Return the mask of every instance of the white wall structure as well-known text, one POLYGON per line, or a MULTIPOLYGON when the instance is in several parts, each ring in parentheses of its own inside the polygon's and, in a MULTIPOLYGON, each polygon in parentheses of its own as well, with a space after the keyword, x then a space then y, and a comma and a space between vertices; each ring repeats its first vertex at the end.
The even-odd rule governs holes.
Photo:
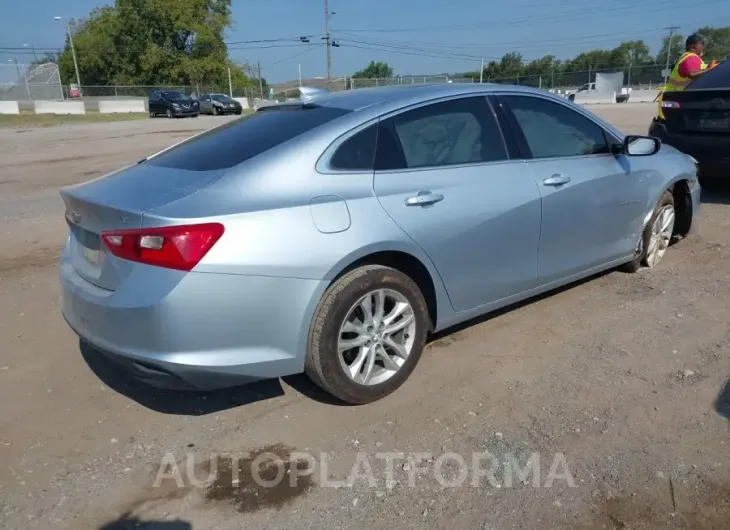
POLYGON ((629 102, 639 103, 654 102, 659 94, 659 90, 639 90, 633 89, 629 96, 629 102))
POLYGON ((241 104, 243 109, 249 109, 250 107, 248 102, 248 98, 244 98, 232 98, 241 104))
POLYGON ((597 73, 595 77, 595 91, 600 93, 607 94, 613 92, 620 94, 623 86, 624 76, 624 72, 617 72, 615 73, 597 73))
POLYGON ((574 102, 581 105, 592 104, 616 104, 616 92, 606 93, 601 93, 597 91, 589 91, 579 92, 575 94, 574 102))
POLYGON ((20 114, 19 105, 17 101, 0 101, 0 114, 20 114))
POLYGON ((39 100, 34 102, 35 114, 82 115, 86 113, 85 105, 83 101, 45 101, 39 100))
POLYGON ((144 100, 140 99, 128 100, 113 100, 100 100, 98 103, 99 113, 144 113, 146 112, 144 100))

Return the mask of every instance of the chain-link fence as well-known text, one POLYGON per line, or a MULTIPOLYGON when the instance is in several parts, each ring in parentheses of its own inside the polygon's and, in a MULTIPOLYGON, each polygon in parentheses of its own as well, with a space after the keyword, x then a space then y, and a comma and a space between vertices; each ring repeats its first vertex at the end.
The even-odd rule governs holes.
MULTIPOLYGON (((175 90, 190 95, 209 93, 231 94, 238 98, 247 98, 252 107, 258 99, 282 101, 299 97, 298 83, 294 83, 269 87, 252 78, 251 84, 242 86, 216 85, 154 85, 82 86, 80 93, 83 100, 146 98, 155 90, 175 90)), ((662 65, 636 66, 628 65, 624 68, 604 69, 594 69, 572 72, 544 72, 540 74, 491 77, 485 74, 482 80, 487 83, 515 84, 559 91, 572 90, 595 80, 597 73, 624 72, 624 87, 651 89, 659 88, 664 82, 662 65)), ((33 66, 9 63, 0 65, 0 100, 56 100, 79 97, 77 93, 72 93, 70 86, 61 86, 57 64, 50 63, 33 66)), ((418 85, 440 83, 478 83, 480 78, 440 76, 404 76, 388 78, 361 78, 343 77, 331 79, 328 90, 334 91, 351 90, 363 88, 400 85, 418 85)), ((305 85, 327 87, 327 80, 323 78, 306 80, 305 85)))
POLYGON ((54 63, 48 63, 33 65, 20 64, 15 61, 0 65, 0 100, 11 101, 40 100, 59 100, 64 99, 64 92, 61 84, 58 66, 54 63))

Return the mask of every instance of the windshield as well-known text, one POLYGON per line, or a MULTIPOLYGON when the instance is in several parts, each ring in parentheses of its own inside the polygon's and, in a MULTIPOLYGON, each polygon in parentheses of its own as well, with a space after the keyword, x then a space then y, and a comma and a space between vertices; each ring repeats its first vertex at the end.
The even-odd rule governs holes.
POLYGON ((224 103, 230 103, 234 102, 234 100, 228 96, 221 94, 213 94, 215 95, 211 95, 212 99, 219 102, 224 103))
POLYGON ((326 123, 352 112, 345 109, 312 105, 266 107, 265 113, 260 110, 251 116, 237 119, 193 137, 147 160, 146 164, 169 168, 193 171, 208 171, 230 168, 326 123))
POLYGON ((175 91, 167 91, 163 93, 166 98, 172 101, 185 100, 189 99, 186 95, 181 92, 175 91))

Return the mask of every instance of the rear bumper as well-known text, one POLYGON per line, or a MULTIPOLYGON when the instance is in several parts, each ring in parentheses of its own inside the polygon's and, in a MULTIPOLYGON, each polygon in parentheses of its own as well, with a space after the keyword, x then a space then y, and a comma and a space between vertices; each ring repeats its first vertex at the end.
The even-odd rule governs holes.
POLYGON ((60 264, 61 304, 63 316, 69 325, 85 342, 146 382, 159 387, 209 390, 302 372, 310 322, 317 303, 327 283, 315 280, 200 273, 182 273, 149 266, 139 266, 117 291, 107 291, 94 286, 77 275, 65 251, 60 264))
POLYGON ((658 137, 663 142, 696 159, 700 165, 700 172, 702 176, 721 176, 730 178, 730 135, 719 137, 715 135, 689 134, 671 134, 661 122, 655 118, 650 126, 649 134, 658 137))

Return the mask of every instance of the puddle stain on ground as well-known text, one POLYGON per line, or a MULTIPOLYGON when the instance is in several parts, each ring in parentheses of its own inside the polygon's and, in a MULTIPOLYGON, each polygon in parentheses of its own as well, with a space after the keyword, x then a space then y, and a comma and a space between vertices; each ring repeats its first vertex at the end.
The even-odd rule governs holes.
POLYGON ((227 502, 232 504, 238 512, 244 513, 273 508, 280 509, 305 493, 315 485, 313 470, 309 461, 293 458, 292 448, 283 444, 275 444, 253 450, 240 457, 219 457, 215 463, 208 461, 201 466, 202 472, 215 470, 215 480, 206 488, 205 497, 208 502, 227 502))

